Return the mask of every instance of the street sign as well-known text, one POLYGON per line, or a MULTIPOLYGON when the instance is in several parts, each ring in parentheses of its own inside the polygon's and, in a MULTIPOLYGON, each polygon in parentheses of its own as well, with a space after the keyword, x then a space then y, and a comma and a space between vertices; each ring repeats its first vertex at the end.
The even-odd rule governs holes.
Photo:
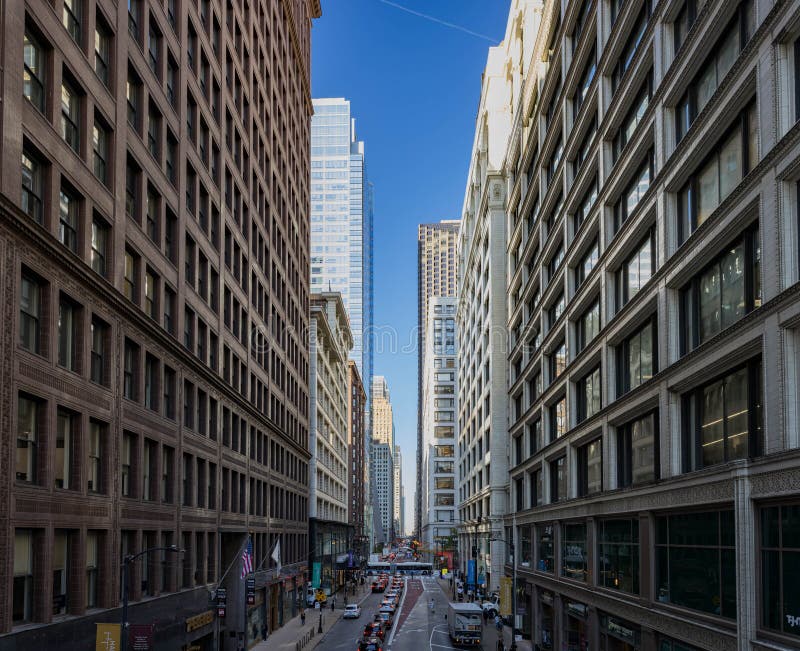
POLYGON ((255 578, 246 578, 246 596, 248 605, 255 605, 255 578))
POLYGON ((226 616, 227 590, 224 588, 218 588, 216 593, 217 603, 217 616, 220 618, 225 618, 226 616))

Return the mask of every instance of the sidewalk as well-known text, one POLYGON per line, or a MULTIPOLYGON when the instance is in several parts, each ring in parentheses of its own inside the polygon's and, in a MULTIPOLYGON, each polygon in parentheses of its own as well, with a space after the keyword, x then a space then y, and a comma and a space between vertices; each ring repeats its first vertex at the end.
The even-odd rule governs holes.
MULTIPOLYGON (((493 621, 489 621, 484 626, 484 630, 482 648, 486 651, 495 651, 497 647, 498 633, 493 621)), ((449 581, 437 577, 437 582, 449 600, 452 600, 453 596, 449 581)), ((511 647, 511 626, 504 626, 502 632, 505 648, 508 651, 511 647)), ((517 641, 517 651, 532 651, 533 646, 531 640, 524 640, 517 641)))
POLYGON ((251 647, 251 651, 296 651, 297 643, 306 640, 305 644, 301 646, 302 651, 311 651, 323 640, 328 630, 340 620, 346 603, 362 603, 371 593, 370 584, 366 582, 364 586, 360 586, 355 595, 348 598, 339 593, 335 594, 337 609, 332 611, 329 606, 321 609, 323 620, 323 633, 317 633, 319 622, 320 609, 306 608, 306 621, 305 626, 301 625, 301 619, 299 615, 287 621, 282 627, 270 634, 266 641, 262 641, 251 647))

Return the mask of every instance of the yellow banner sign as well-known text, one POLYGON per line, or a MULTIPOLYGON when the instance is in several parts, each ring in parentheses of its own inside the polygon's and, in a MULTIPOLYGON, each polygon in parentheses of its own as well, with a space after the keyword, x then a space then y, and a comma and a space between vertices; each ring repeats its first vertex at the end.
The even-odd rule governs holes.
POLYGON ((119 651, 121 642, 120 624, 106 623, 96 623, 96 651, 119 651))
POLYGON ((511 615, 512 609, 512 587, 513 585, 511 577, 502 576, 500 580, 500 614, 505 617, 511 615))
POLYGON ((203 613, 186 619, 186 631, 191 632, 213 622, 213 611, 210 610, 203 613))

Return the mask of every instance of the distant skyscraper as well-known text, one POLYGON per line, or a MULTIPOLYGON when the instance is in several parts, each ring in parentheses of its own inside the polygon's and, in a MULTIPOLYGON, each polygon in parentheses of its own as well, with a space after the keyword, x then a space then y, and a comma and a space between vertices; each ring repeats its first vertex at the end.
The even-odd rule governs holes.
POLYGON ((376 497, 380 526, 382 531, 376 534, 376 542, 391 542, 394 538, 393 505, 393 490, 394 486, 393 457, 392 448, 387 444, 374 440, 372 446, 372 453, 371 466, 373 470, 373 484, 376 497))
POLYGON ((395 445, 393 457, 393 512, 394 524, 396 535, 400 535, 403 530, 403 514, 401 506, 402 494, 402 457, 400 445, 395 445))
POLYGON ((384 376, 374 376, 371 389, 371 417, 372 421, 371 425, 372 435, 374 441, 386 444, 393 448, 394 444, 394 428, 393 413, 388 385, 384 376))
POLYGON ((354 343, 350 356, 356 363, 365 387, 370 387, 373 371, 373 352, 371 338, 373 307, 373 261, 372 250, 373 208, 372 187, 367 179, 364 144, 355 138, 355 120, 351 117, 350 102, 342 98, 313 99, 314 113, 311 126, 311 243, 310 250, 312 292, 336 291, 341 293, 349 317, 354 343))
POLYGON ((414 535, 420 536, 422 521, 422 488, 423 438, 421 417, 423 396, 422 392, 425 343, 424 339, 427 328, 428 302, 432 296, 447 297, 456 296, 457 264, 456 246, 460 220, 443 220, 437 223, 420 224, 418 228, 418 409, 416 464, 416 478, 414 535))

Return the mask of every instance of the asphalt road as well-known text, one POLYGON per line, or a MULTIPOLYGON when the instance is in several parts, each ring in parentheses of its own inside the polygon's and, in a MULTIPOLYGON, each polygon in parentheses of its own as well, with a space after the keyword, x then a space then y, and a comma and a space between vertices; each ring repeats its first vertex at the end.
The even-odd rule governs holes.
MULTIPOLYGON (((407 580, 404 600, 396 617, 394 636, 388 635, 383 646, 384 651, 447 651, 455 649, 450 642, 445 616, 450 596, 444 592, 435 578, 421 577, 407 580), (433 611, 429 608, 431 600, 435 601, 433 611)), ((319 651, 356 651, 363 627, 370 621, 382 598, 382 594, 372 594, 362 603, 362 615, 360 619, 338 621, 318 646, 319 651)), ((491 624, 484 628, 482 651, 495 651, 497 634, 491 624)))

